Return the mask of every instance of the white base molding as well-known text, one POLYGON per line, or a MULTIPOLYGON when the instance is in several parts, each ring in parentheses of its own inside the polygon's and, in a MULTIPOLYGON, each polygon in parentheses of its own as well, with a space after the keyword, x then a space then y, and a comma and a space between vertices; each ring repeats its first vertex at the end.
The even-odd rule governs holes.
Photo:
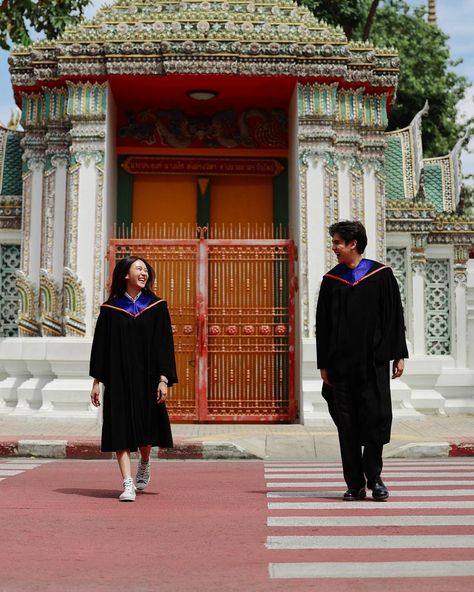
MULTIPOLYGON (((65 337, 25 338, 0 338, 0 394, 0 415, 8 414, 26 416, 30 418, 67 418, 79 420, 96 421, 98 417, 98 410, 90 405, 90 391, 92 382, 88 375, 91 340, 86 338, 65 337)), ((450 356, 414 356, 407 361, 403 380, 392 381, 392 396, 394 416, 407 417, 427 414, 450 415, 474 412, 474 371, 468 368, 456 368, 456 361, 450 356)), ((321 395, 322 382, 316 367, 315 339, 304 339, 301 345, 302 359, 302 388, 299 403, 301 424, 311 425, 329 417, 326 404, 321 395)))
MULTIPOLYGON (((393 413, 395 417, 411 417, 425 415, 451 415, 469 413, 474 413, 474 370, 467 368, 456 368, 456 360, 451 356, 412 356, 407 361, 403 377, 391 382, 393 413)), ((307 425, 317 425, 320 420, 329 418, 326 403, 321 395, 322 383, 316 365, 316 354, 315 339, 304 339, 302 346, 303 357, 302 364, 303 374, 300 406, 301 412, 301 422, 307 425)))
POLYGON ((0 360, 5 378, 0 381, 0 413, 6 414, 26 416, 30 419, 53 418, 97 421, 98 411, 90 403, 90 393, 92 381, 88 374, 91 340, 71 337, 48 337, 42 338, 26 337, 24 338, 7 338, 0 340, 0 360))

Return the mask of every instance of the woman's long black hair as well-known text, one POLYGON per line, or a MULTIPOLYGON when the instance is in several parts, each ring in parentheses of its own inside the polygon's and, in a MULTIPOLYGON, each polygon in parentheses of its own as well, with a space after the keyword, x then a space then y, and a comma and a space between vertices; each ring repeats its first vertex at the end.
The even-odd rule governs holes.
POLYGON ((143 291, 155 296, 156 296, 153 291, 153 286, 155 279, 155 273, 152 267, 143 257, 133 256, 129 256, 117 262, 113 272, 112 281, 109 293, 109 299, 123 296, 126 291, 127 282, 126 277, 132 264, 138 260, 142 261, 145 265, 148 271, 148 279, 143 291))

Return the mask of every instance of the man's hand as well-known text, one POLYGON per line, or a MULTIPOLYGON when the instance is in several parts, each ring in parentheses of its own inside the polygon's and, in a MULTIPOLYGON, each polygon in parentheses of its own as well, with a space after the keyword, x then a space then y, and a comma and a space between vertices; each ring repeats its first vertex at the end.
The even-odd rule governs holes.
POLYGON ((398 378, 401 377, 404 371, 404 359, 397 359, 399 360, 394 360, 392 370, 392 379, 398 378))
POLYGON ((330 383, 328 371, 327 369, 320 369, 320 375, 323 382, 329 386, 331 386, 331 381, 330 383))
POLYGON ((90 396, 92 405, 96 407, 100 407, 100 382, 96 379, 94 379, 93 385, 92 387, 90 396))

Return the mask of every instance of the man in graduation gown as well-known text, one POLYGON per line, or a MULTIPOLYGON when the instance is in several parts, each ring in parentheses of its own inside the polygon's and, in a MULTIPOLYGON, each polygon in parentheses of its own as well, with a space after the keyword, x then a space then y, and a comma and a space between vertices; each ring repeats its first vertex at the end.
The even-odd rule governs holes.
POLYGON ((372 490, 372 497, 378 501, 387 500, 389 493, 381 478, 383 445, 390 441, 392 416, 390 388, 390 361, 392 361, 392 378, 401 377, 404 367, 404 359, 408 357, 402 306, 398 286, 391 269, 378 262, 363 258, 367 240, 365 228, 360 222, 343 221, 332 225, 329 230, 332 240, 332 249, 339 263, 323 277, 319 294, 316 315, 317 364, 323 381, 322 394, 338 430, 344 476, 348 489, 343 497, 347 502, 366 498, 366 486, 372 490))

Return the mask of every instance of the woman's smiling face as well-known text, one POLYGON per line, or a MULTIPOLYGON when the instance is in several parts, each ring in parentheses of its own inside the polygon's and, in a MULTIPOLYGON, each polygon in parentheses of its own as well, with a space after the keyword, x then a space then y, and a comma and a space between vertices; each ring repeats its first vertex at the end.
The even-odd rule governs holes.
POLYGON ((146 266, 143 261, 138 259, 131 265, 127 274, 125 278, 127 282, 127 292, 134 291, 140 291, 144 289, 149 277, 148 271, 146 266))

